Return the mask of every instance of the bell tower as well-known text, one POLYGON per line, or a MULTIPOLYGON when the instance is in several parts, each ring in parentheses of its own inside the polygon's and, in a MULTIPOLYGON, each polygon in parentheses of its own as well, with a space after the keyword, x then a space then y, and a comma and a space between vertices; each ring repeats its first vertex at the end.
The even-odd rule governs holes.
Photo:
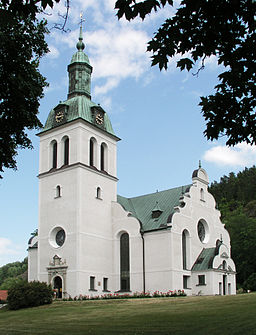
POLYGON ((117 199, 116 154, 116 144, 120 139, 115 135, 108 115, 103 108, 91 100, 91 79, 92 67, 87 56, 83 51, 85 47, 83 40, 81 23, 77 50, 68 66, 69 80, 68 98, 60 103, 50 111, 44 128, 38 135, 40 139, 39 186, 39 222, 36 248, 33 252, 33 257, 37 259, 37 270, 31 270, 29 280, 35 280, 45 281, 55 286, 59 296, 74 296, 97 291, 97 286, 93 279, 96 275, 106 281, 112 274, 112 248, 111 203, 117 199))

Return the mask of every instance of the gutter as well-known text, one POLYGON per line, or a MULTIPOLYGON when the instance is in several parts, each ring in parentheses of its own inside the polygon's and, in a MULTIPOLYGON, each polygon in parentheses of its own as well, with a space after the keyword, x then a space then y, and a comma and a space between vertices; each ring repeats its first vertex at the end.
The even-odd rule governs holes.
POLYGON ((160 227, 156 229, 154 229, 143 231, 143 234, 146 233, 154 232, 163 230, 167 230, 173 227, 171 225, 167 225, 169 226, 160 227))

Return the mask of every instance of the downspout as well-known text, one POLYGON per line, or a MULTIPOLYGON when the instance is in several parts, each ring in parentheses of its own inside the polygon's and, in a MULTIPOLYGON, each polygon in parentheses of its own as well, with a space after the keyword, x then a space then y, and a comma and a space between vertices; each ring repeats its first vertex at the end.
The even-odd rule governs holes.
POLYGON ((144 236, 144 232, 142 229, 140 230, 142 241, 142 254, 143 260, 142 258, 143 263, 142 268, 143 266, 143 272, 142 270, 143 276, 143 290, 144 294, 146 292, 145 287, 145 243, 144 236))

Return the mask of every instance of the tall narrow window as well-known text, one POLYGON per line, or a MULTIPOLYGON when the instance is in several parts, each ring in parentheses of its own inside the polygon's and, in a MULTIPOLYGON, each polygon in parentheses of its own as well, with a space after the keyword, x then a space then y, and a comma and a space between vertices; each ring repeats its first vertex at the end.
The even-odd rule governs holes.
POLYGON ((97 199, 101 199, 101 188, 99 187, 97 187, 96 196, 97 199))
POLYGON ((68 165, 69 163, 69 138, 67 137, 64 141, 64 165, 68 165))
POLYGON ((89 164, 90 166, 94 166, 95 165, 94 148, 95 144, 93 138, 91 138, 90 141, 89 156, 89 164))
POLYGON ((183 265, 183 269, 186 270, 188 269, 188 238, 189 234, 187 230, 184 230, 182 234, 182 257, 183 265))
POLYGON ((100 152, 101 156, 101 170, 104 171, 105 169, 105 159, 104 150, 104 146, 105 145, 101 144, 101 154, 100 152))
POLYGON ((219 282, 219 295, 222 295, 222 282, 219 282))
POLYGON ((129 247, 129 236, 127 233, 123 233, 120 238, 120 281, 121 291, 129 291, 130 289, 130 266, 129 247))
POLYGON ((95 290, 95 277, 94 276, 90 276, 90 290, 95 290))
POLYGON ((188 286, 189 276, 183 276, 183 289, 188 289, 188 286))
POLYGON ((58 185, 56 188, 56 198, 61 197, 61 187, 58 185))
POLYGON ((103 278, 103 291, 108 291, 108 278, 103 278))
POLYGON ((200 200, 204 201, 205 200, 204 197, 204 191, 201 187, 200 194, 200 200))
POLYGON ((57 168, 57 143, 55 140, 52 144, 52 168, 57 168))

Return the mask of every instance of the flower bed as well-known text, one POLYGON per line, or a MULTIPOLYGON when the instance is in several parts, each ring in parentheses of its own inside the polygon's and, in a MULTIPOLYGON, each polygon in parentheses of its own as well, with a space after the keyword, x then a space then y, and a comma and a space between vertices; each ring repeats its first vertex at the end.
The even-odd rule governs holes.
POLYGON ((63 298, 63 301, 75 301, 90 300, 94 300, 115 299, 127 299, 146 298, 167 297, 182 297, 186 296, 186 293, 182 290, 173 290, 175 291, 170 290, 166 292, 156 291, 152 293, 148 292, 136 292, 132 294, 124 293, 111 293, 100 295, 91 296, 89 295, 83 295, 75 296, 73 299, 70 295, 69 298, 63 298))

